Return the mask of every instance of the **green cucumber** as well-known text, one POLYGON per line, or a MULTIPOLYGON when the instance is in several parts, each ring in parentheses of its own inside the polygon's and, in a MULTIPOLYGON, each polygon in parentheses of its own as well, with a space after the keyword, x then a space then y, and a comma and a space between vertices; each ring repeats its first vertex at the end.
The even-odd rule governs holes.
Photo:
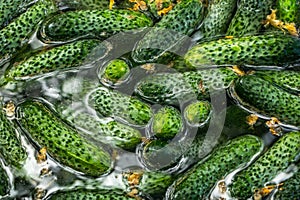
POLYGON ((292 177, 287 180, 283 182, 283 186, 281 187, 282 189, 277 191, 277 192, 274 199, 276 200, 291 199, 296 199, 300 197, 300 182, 299 184, 300 177, 300 173, 299 168, 298 170, 292 177))
POLYGON ((208 8, 208 12, 201 25, 199 29, 200 30, 196 32, 196 35, 199 35, 200 39, 218 36, 225 35, 226 32, 229 24, 234 14, 237 4, 237 0, 215 0, 210 3, 208 8))
POLYGON ((51 18, 45 22, 41 30, 41 34, 46 40, 55 41, 63 41, 73 39, 84 36, 95 36, 100 38, 105 39, 119 32, 127 30, 131 30, 151 26, 153 22, 147 16, 141 13, 133 11, 127 10, 120 10, 116 9, 112 10, 102 9, 104 10, 98 9, 94 10, 90 10, 70 11, 65 13, 59 14, 51 18))
POLYGON ((240 37, 249 34, 255 34, 259 32, 263 25, 262 22, 266 18, 274 4, 274 0, 241 0, 238 5, 237 11, 232 20, 227 31, 226 35, 231 36, 236 36, 240 37))
POLYGON ((179 102, 187 100, 191 98, 193 99, 198 98, 198 99, 209 98, 210 95, 209 92, 215 92, 227 89, 232 82, 238 77, 230 68, 221 68, 219 69, 210 69, 192 72, 178 73, 162 73, 149 76, 142 80, 136 85, 135 92, 141 98, 154 103, 159 103, 178 104, 179 102))
POLYGON ((83 65, 92 62, 93 59, 97 59, 99 57, 103 57, 108 50, 105 45, 96 40, 84 40, 56 47, 46 51, 42 51, 30 57, 23 61, 13 64, 6 72, 5 77, 6 81, 13 80, 22 80, 41 75, 61 69, 65 70, 83 65))
POLYGON ((250 197, 253 193, 255 189, 263 188, 265 186, 264 184, 272 180, 277 175, 282 171, 288 168, 290 164, 295 162, 299 159, 300 145, 300 132, 292 132, 283 136, 260 157, 251 165, 243 171, 235 175, 231 186, 229 186, 230 195, 239 199, 246 199, 250 197))
POLYGON ((0 198, 5 195, 8 194, 9 190, 9 183, 8 179, 9 180, 7 175, 5 171, 0 164, 0 198))
POLYGON ((277 3, 277 7, 278 19, 286 23, 296 23, 297 19, 297 15, 300 11, 299 12, 300 6, 300 1, 298 0, 278 0, 277 3))
POLYGON ((18 167, 22 167, 27 157, 27 153, 23 146, 22 145, 20 139, 17 135, 17 133, 14 127, 13 123, 12 123, 8 120, 6 115, 1 110, 0 115, 0 155, 8 165, 12 165, 18 167))
POLYGON ((55 4, 50 0, 40 0, 29 8, 26 12, 22 14, 16 19, 4 28, 0 30, 0 60, 6 59, 11 57, 17 50, 19 50, 28 42, 30 35, 35 29, 39 22, 45 18, 49 15, 57 11, 55 4))
POLYGON ((98 87, 89 97, 90 105, 94 106, 97 112, 104 116, 108 116, 113 117, 120 118, 131 124, 139 126, 143 126, 147 124, 150 120, 152 116, 152 111, 150 106, 136 98, 126 95, 115 90, 110 90, 106 88, 98 87))
POLYGON ((173 107, 169 106, 165 107, 162 107, 162 108, 158 110, 158 112, 154 114, 153 119, 151 125, 151 129, 157 138, 166 140, 174 138, 175 136, 183 130, 183 121, 181 115, 181 114, 178 110, 173 107))
POLYGON ((84 0, 86 1, 78 0, 64 0, 59 3, 63 5, 61 6, 68 7, 70 9, 82 10, 85 9, 104 9, 104 8, 108 9, 109 7, 110 1, 108 0, 84 0))
POLYGON ((300 60, 300 39, 296 37, 282 34, 264 34, 266 35, 247 36, 229 39, 224 38, 203 43, 198 44, 189 50, 184 57, 187 63, 188 63, 196 68, 200 68, 214 66, 230 65, 263 66, 276 66, 280 67, 295 63, 300 60))
POLYGON ((285 124, 300 126, 300 97, 296 95, 290 93, 278 87, 272 83, 262 79, 254 75, 251 75, 242 77, 235 83, 234 88, 233 97, 236 97, 240 104, 260 114, 265 115, 268 117, 276 117, 280 121, 285 124))
POLYGON ((207 122, 209 118, 211 111, 211 105, 209 102, 205 101, 197 101, 188 105, 184 110, 184 115, 185 119, 190 125, 195 126, 201 126, 207 122))
POLYGON ((109 84, 117 84, 121 83, 128 78, 130 72, 130 68, 127 62, 123 60, 119 59, 116 59, 112 60, 108 63, 105 65, 100 74, 101 80, 102 81, 109 84))
POLYGON ((78 190, 64 191, 60 191, 55 193, 50 196, 49 200, 51 199, 56 200, 75 200, 73 199, 80 200, 127 200, 134 200, 135 198, 127 196, 127 194, 121 191, 117 190, 105 190, 105 191, 81 189, 76 189, 78 190))
POLYGON ((76 130, 62 121, 46 106, 40 102, 36 101, 27 101, 18 105, 18 109, 20 113, 20 118, 18 121, 22 129, 26 131, 31 139, 40 147, 46 147, 48 154, 62 164, 90 176, 99 176, 105 173, 107 173, 111 166, 111 159, 109 154, 101 147, 90 142, 81 136, 80 132, 76 130))
POLYGON ((156 23, 154 28, 149 30, 142 39, 136 45, 131 55, 134 61, 139 63, 152 62, 156 61, 160 57, 164 54, 164 52, 177 44, 178 46, 178 42, 188 35, 190 35, 194 31, 201 21, 203 16, 202 14, 203 8, 201 1, 197 0, 186 0, 178 3, 168 14, 164 15, 160 21, 156 23))
POLYGON ((246 164, 251 160, 253 156, 261 151, 263 146, 263 142, 257 137, 248 135, 231 140, 227 145, 222 146, 217 149, 205 160, 201 161, 197 164, 190 170, 180 178, 170 187, 168 195, 166 199, 206 199, 210 191, 214 186, 217 181, 222 179, 226 175, 230 172, 246 164))

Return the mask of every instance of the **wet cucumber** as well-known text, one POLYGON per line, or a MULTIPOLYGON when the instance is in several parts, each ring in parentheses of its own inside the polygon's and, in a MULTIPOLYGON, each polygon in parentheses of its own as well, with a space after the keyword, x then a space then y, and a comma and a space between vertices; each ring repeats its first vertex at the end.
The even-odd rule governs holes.
POLYGON ((189 35, 195 30, 197 25, 201 22, 202 18, 202 5, 201 1, 197 0, 186 0, 178 3, 168 14, 164 15, 160 21, 155 24, 154 28, 150 29, 140 41, 136 45, 131 55, 135 62, 141 63, 150 62, 154 62, 168 50, 177 44, 178 46, 178 42, 188 35, 189 35))
POLYGON ((277 7, 278 19, 286 23, 296 23, 297 21, 297 13, 299 16, 300 8, 300 1, 298 0, 278 0, 277 3, 277 7))
POLYGON ((119 84, 125 81, 129 76, 130 71, 130 67, 128 63, 124 60, 120 59, 116 59, 112 60, 104 66, 100 73, 101 81, 105 83, 110 85, 114 85, 119 84))
POLYGON ((96 40, 84 40, 56 47, 46 51, 42 51, 30 57, 23 61, 14 64, 6 71, 5 76, 5 81, 14 80, 22 80, 52 72, 59 69, 64 70, 80 66, 86 64, 91 63, 92 61, 104 56, 107 51, 108 51, 105 45, 96 40))
POLYGON ((94 106, 97 112, 104 116, 116 117, 129 123, 135 125, 139 126, 143 126, 147 124, 151 118, 152 115, 152 111, 150 106, 136 98, 123 94, 115 90, 110 90, 106 88, 100 87, 93 92, 89 97, 90 105, 94 106))
POLYGON ((83 0, 85 1, 79 0, 65 0, 58 2, 62 5, 61 6, 70 8, 71 9, 81 10, 86 9, 104 9, 104 8, 108 9, 109 7, 110 1, 108 0, 83 0))
POLYGON ((201 68, 205 67, 230 65, 249 66, 277 66, 282 67, 287 65, 290 63, 296 63, 300 58, 300 39, 296 37, 282 34, 264 34, 266 35, 246 36, 238 38, 227 39, 225 38, 221 39, 198 44, 191 48, 184 57, 187 63, 188 63, 196 68, 201 68))
POLYGON ((79 132, 62 121, 48 108, 40 102, 36 101, 27 101, 18 105, 18 109, 20 113, 20 118, 18 121, 23 130, 28 133, 29 137, 40 147, 46 147, 49 154, 55 159, 62 164, 72 168, 87 175, 95 176, 99 176, 107 172, 111 166, 111 159, 109 154, 101 147, 90 142, 81 136, 79 132))
MULTIPOLYGON (((232 20, 227 31, 226 35, 231 36, 236 36, 240 37, 249 34, 255 34, 259 32, 263 25, 262 22, 270 12, 270 10, 273 6, 275 1, 271 0, 240 0, 238 6, 237 11, 232 20)), ((263 45, 259 46, 262 47, 263 45)))
POLYGON ((27 153, 25 149, 23 147, 21 143, 20 139, 17 135, 17 132, 15 131, 13 123, 10 122, 5 115, 2 110, 0 113, 0 157, 4 158, 4 163, 7 163, 8 165, 12 165, 16 167, 22 167, 27 157, 27 153))
POLYGON ((260 157, 251 165, 247 168, 234 176, 234 179, 232 184, 229 188, 231 195, 239 199, 246 199, 252 195, 255 189, 263 188, 265 183, 270 181, 283 170, 287 169, 289 165, 295 162, 299 159, 300 145, 300 132, 292 132, 283 136, 265 153, 260 157))
POLYGON ((290 93, 278 87, 272 83, 262 79, 254 75, 248 75, 250 76, 245 76, 235 82, 234 88, 234 92, 232 94, 234 98, 236 97, 240 104, 260 114, 265 115, 268 117, 275 117, 283 123, 298 126, 300 126, 300 97, 296 95, 290 93))
POLYGON ((55 4, 50 0, 39 0, 24 13, 19 16, 19 17, 9 24, 4 28, 0 30, 0 61, 8 58, 28 42, 30 35, 35 29, 38 23, 45 18, 50 14, 57 11, 55 4))
POLYGON ((83 36, 91 36, 98 37, 104 39, 109 37, 119 32, 123 31, 136 29, 151 26, 152 22, 150 18, 143 14, 142 13, 128 10, 120 10, 116 9, 112 10, 102 9, 104 10, 98 9, 94 10, 90 10, 70 11, 65 13, 59 14, 46 21, 41 29, 41 35, 44 39, 52 41, 63 41, 77 38, 83 36))
POLYGON ((206 199, 208 196, 210 191, 217 181, 222 179, 227 174, 237 168, 245 164, 250 161, 253 156, 261 151, 263 145, 262 141, 258 138, 254 136, 246 135, 232 140, 226 145, 220 147, 213 152, 204 162, 200 162, 196 165, 183 176, 173 183, 168 192, 170 192, 165 199, 206 199))
POLYGON ((185 119, 190 125, 195 126, 201 126, 205 124, 208 120, 212 109, 211 106, 211 104, 207 101, 195 101, 187 106, 184 110, 184 115, 185 119))
POLYGON ((299 184, 300 177, 300 173, 299 168, 298 170, 292 177, 287 180, 283 182, 282 190, 278 190, 276 194, 274 199, 276 200, 291 199, 298 199, 296 198, 300 197, 300 182, 299 184))
POLYGON ((209 92, 215 92, 227 89, 234 79, 238 77, 230 68, 222 68, 218 69, 210 69, 192 72, 178 73, 164 73, 148 76, 144 79, 143 79, 136 85, 135 92, 141 98, 154 103, 159 103, 178 104, 179 102, 198 98, 198 99, 209 98, 209 92))
POLYGON ((5 195, 9 192, 9 184, 8 180, 9 180, 7 175, 5 171, 0 164, 0 198, 5 195))

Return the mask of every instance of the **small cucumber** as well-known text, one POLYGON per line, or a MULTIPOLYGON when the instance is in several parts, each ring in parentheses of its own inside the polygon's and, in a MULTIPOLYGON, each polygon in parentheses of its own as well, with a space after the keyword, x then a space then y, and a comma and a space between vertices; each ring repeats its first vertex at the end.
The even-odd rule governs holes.
POLYGON ((164 15, 160 21, 155 24, 154 28, 149 31, 136 45, 131 55, 134 61, 140 63, 150 62, 154 62, 168 50, 175 45, 186 36, 191 34, 196 28, 202 20, 203 7, 201 1, 197 0, 187 0, 185 1, 180 1, 168 14, 164 15))
POLYGON ((211 110, 211 104, 207 101, 197 101, 188 105, 184 110, 184 116, 186 120, 190 125, 195 126, 201 126, 205 124, 205 122, 207 122, 210 116, 211 110))
POLYGON ((298 126, 300 126, 300 97, 296 95, 290 93, 278 87, 272 83, 262 79, 254 75, 251 75, 242 77, 234 84, 232 96, 238 100, 240 104, 250 109, 255 111, 260 114, 265 115, 268 117, 275 117, 279 119, 283 123, 298 126))
POLYGON ((299 156, 300 148, 300 132, 292 132, 283 136, 260 157, 254 163, 244 170, 234 176, 233 182, 229 189, 231 195, 239 199, 246 199, 250 197, 255 189, 263 188, 264 184, 272 180, 278 174, 282 171, 288 168, 289 165, 297 161, 297 156, 299 156))
POLYGON ((110 1, 108 0, 83 0, 85 1, 79 0, 62 0, 64 1, 59 1, 62 7, 67 7, 70 9, 82 10, 85 9, 104 9, 104 8, 108 9, 109 7, 110 1))
POLYGON ((234 79, 238 77, 230 68, 221 68, 219 69, 210 69, 192 72, 178 73, 162 73, 149 76, 142 80, 136 85, 135 92, 138 96, 150 102, 157 103, 177 104, 182 101, 198 98, 198 99, 209 98, 209 92, 215 92, 227 89, 234 79))
POLYGON ((97 112, 104 116, 108 116, 112 117, 121 118, 121 120, 124 120, 131 124, 139 126, 143 126, 147 124, 150 120, 152 116, 152 111, 150 106, 136 98, 126 95, 115 90, 110 90, 106 88, 101 87, 92 92, 89 98, 90 105, 94 106, 97 112))
POLYGON ((89 10, 71 11, 54 16, 44 23, 41 30, 41 34, 46 40, 55 41, 63 41, 73 39, 84 36, 91 36, 98 37, 104 39, 109 37, 117 33, 122 31, 135 29, 152 26, 152 22, 150 18, 143 14, 142 13, 128 10, 120 10, 116 9, 112 10, 103 9, 97 9, 95 10, 89 10))
POLYGON ((300 173, 299 168, 298 170, 292 177, 287 180, 283 182, 283 186, 281 187, 282 189, 277 191, 277 192, 274 199, 276 200, 291 199, 296 199, 300 197, 300 182, 299 184, 300 177, 300 173))
POLYGON ((9 185, 8 177, 5 171, 0 164, 0 198, 5 195, 8 194, 10 188, 9 185))
POLYGON ((24 163, 27 157, 27 153, 25 149, 23 147, 15 129, 13 123, 10 122, 2 111, 0 113, 0 155, 8 165, 12 165, 17 167, 21 167, 24 163))
POLYGON ((277 5, 278 19, 286 23, 296 23, 297 19, 297 15, 300 11, 300 1, 298 0, 279 0, 277 1, 277 5))
MULTIPOLYGON (((262 22, 270 12, 270 10, 273 6, 275 1, 271 0, 240 0, 238 6, 237 11, 232 20, 227 31, 226 35, 231 36, 235 36, 240 37, 249 34, 255 34, 259 32, 263 25, 262 22)), ((264 45, 260 45, 261 48, 264 45)))
POLYGON ((196 68, 203 68, 203 67, 236 65, 243 66, 277 66, 281 67, 295 63, 300 60, 300 39, 296 37, 282 34, 264 34, 266 35, 247 36, 229 39, 224 38, 203 43, 198 44, 189 50, 184 57, 187 63, 188 63, 196 68))
POLYGON ((31 100, 22 103, 17 106, 20 113, 20 118, 18 121, 22 129, 26 131, 31 139, 40 147, 46 147, 49 154, 55 159, 62 164, 72 168, 87 175, 94 176, 99 176, 107 172, 111 166, 111 159, 109 154, 101 147, 90 142, 81 136, 79 132, 62 121, 46 106, 40 102, 31 100))
POLYGON ((52 0, 39 0, 24 13, 19 16, 19 17, 9 24, 4 28, 0 30, 0 60, 2 60, 11 57, 16 51, 21 49, 22 46, 28 42, 30 35, 35 29, 39 22, 48 16, 48 15, 57 11, 56 7, 52 0))
POLYGON ((112 60, 104 66, 104 70, 103 68, 100 73, 101 81, 105 83, 107 83, 111 85, 115 84, 119 84, 121 83, 128 78, 130 71, 130 67, 126 61, 119 59, 116 59, 112 60))
POLYGON ((259 138, 254 136, 247 135, 245 136, 239 137, 232 140, 226 145, 220 147, 213 152, 205 161, 201 161, 197 164, 182 177, 175 181, 168 191, 169 193, 166 199, 188 199, 192 200, 201 199, 206 199, 208 196, 210 191, 218 180, 221 180, 225 175, 250 161, 253 156, 258 153, 262 150, 263 144, 259 138))

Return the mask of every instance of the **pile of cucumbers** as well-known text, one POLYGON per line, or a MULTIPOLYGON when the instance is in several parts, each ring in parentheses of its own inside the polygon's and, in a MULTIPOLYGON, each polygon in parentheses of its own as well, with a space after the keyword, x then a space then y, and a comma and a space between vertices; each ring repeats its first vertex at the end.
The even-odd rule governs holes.
POLYGON ((10 0, 0 2, 0 199, 93 199, 97 200, 154 199, 225 199, 254 200, 273 199, 300 199, 300 0, 47 0, 10 0))

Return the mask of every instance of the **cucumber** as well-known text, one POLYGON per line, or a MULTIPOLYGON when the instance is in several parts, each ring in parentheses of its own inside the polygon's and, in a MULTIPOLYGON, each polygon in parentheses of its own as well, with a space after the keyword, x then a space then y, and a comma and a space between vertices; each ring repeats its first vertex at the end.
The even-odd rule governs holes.
POLYGON ((169 9, 171 5, 173 9, 174 6, 176 6, 177 2, 176 0, 167 0, 159 1, 147 0, 144 2, 146 2, 148 9, 148 10, 152 15, 155 19, 161 19, 162 17, 163 16, 169 14, 167 13, 165 14, 161 11, 165 10, 168 10, 168 7, 169 9))
POLYGON ((6 81, 13 80, 22 80, 30 78, 39 76, 53 71, 62 69, 63 70, 81 66, 82 65, 87 64, 93 61, 92 59, 96 59, 100 57, 103 57, 108 50, 105 45, 96 40, 84 40, 56 47, 46 51, 42 51, 30 57, 23 61, 15 63, 6 71, 5 76, 6 81))
POLYGON ((119 59, 115 59, 113 60, 112 60, 104 66, 104 70, 103 68, 100 73, 101 81, 105 83, 112 84, 119 84, 121 83, 128 78, 130 72, 130 68, 127 62, 123 60, 119 59))
POLYGON ((28 42, 30 35, 35 29, 39 22, 44 19, 49 15, 57 11, 55 4, 50 0, 39 0, 24 13, 22 14, 12 22, 4 28, 0 30, 0 61, 11 57, 15 52, 19 50, 28 42))
POLYGON ((203 38, 208 38, 218 36, 225 35, 226 32, 228 28, 228 26, 235 12, 235 10, 237 6, 237 0, 215 0, 210 3, 208 8, 208 12, 201 25, 199 29, 196 33, 200 38, 196 40, 198 41, 203 38))
POLYGON ((160 108, 157 113, 154 114, 153 119, 151 125, 151 129, 157 138, 165 140, 171 139, 173 138, 179 133, 183 130, 183 121, 181 115, 181 114, 178 110, 173 107, 169 106, 168 106, 160 108))
POLYGON ((300 177, 300 173, 299 168, 298 170, 292 177, 287 180, 283 182, 282 190, 278 190, 276 194, 274 199, 278 200, 285 199, 296 199, 300 197, 300 182, 299 184, 300 177))
POLYGON ((18 110, 20 113, 20 118, 18 121, 21 127, 29 136, 34 142, 34 143, 40 147, 46 147, 50 156, 62 164, 90 176, 99 176, 108 172, 111 166, 111 159, 109 154, 101 147, 90 142, 81 136, 81 133, 62 121, 45 105, 38 101, 29 100, 31 101, 26 101, 18 105, 18 110))
POLYGON ((300 39, 296 37, 282 34, 264 34, 266 35, 246 36, 238 38, 228 39, 225 38, 198 44, 189 50, 184 57, 187 63, 188 63, 196 68, 201 68, 205 67, 230 65, 249 66, 276 66, 281 67, 295 63, 300 60, 300 39))
POLYGON ((5 171, 0 164, 0 199, 3 195, 4 197, 7 193, 8 194, 10 188, 9 185, 8 177, 5 171))
POLYGON ((299 12, 300 7, 300 1, 298 0, 278 0, 277 3, 277 7, 278 19, 286 23, 296 23, 297 19, 297 15, 300 11, 299 12), (297 5, 298 3, 299 5, 297 5))
POLYGON ((231 36, 235 36, 240 37, 249 34, 255 34, 259 32, 263 25, 262 22, 266 18, 269 13, 270 15, 270 10, 273 6, 275 1, 271 0, 241 0, 239 2, 237 10, 231 22, 227 31, 226 35, 231 36))
POLYGON ((208 198, 208 194, 218 180, 220 180, 227 174, 237 168, 245 164, 250 161, 253 156, 262 150, 263 144, 259 138, 254 136, 246 135, 232 140, 226 145, 222 146, 217 149, 204 161, 197 164, 190 170, 180 178, 173 183, 168 192, 170 192, 165 199, 204 199, 208 198))
POLYGON ((178 73, 162 73, 148 76, 136 84, 135 92, 138 96, 147 101, 154 103, 158 103, 177 104, 182 101, 186 101, 192 98, 192 99, 199 98, 197 99, 209 98, 210 95, 209 92, 215 92, 227 89, 234 79, 238 77, 230 68, 222 68, 218 69, 210 69, 192 72, 178 73))
POLYGON ((10 122, 5 115, 2 110, 0 113, 0 156, 5 160, 3 161, 9 165, 10 165, 14 166, 18 168, 22 167, 27 157, 27 153, 23 146, 22 145, 20 139, 17 135, 17 133, 14 127, 13 123, 10 122))
POLYGON ((90 94, 89 99, 90 105, 94 106, 97 112, 104 116, 108 116, 118 118, 131 124, 139 126, 144 126, 148 123, 152 116, 152 111, 150 106, 136 98, 126 95, 115 90, 110 90, 106 88, 100 87, 94 91, 90 94))
POLYGON ((202 13, 203 11, 203 7, 201 1, 197 0, 188 0, 184 1, 180 1, 169 13, 162 17, 162 18, 159 22, 155 24, 154 28, 150 29, 140 41, 136 45, 131 55, 134 61, 139 63, 154 62, 160 57, 168 50, 177 44, 178 46, 178 42, 188 35, 190 35, 194 31, 201 21, 203 17, 202 13))
POLYGON ((40 31, 41 35, 45 40, 56 41, 64 41, 84 36, 91 36, 98 37, 102 39, 105 39, 119 32, 129 30, 152 26, 152 20, 145 15, 141 13, 128 10, 120 10, 116 9, 112 10, 100 9, 94 10, 87 10, 71 11, 56 15, 45 22, 42 27, 40 31))
POLYGON ((211 110, 211 104, 207 101, 197 101, 188 105, 184 110, 184 115, 185 119, 190 125, 195 126, 201 126, 205 124, 208 120, 210 116, 211 110))
POLYGON ((104 9, 104 8, 108 9, 109 7, 110 1, 108 0, 84 0, 86 1, 78 0, 63 0, 58 2, 64 7, 68 7, 70 9, 82 10, 85 9, 104 9))
POLYGON ((229 186, 229 190, 232 196, 241 199, 246 199, 252 195, 254 190, 260 188, 264 187, 264 184, 272 180, 278 174, 282 171, 288 168, 289 165, 295 162, 299 159, 300 145, 300 132, 290 132, 282 137, 260 157, 251 165, 243 171, 235 175, 231 186, 229 186))
POLYGON ((290 93, 273 84, 254 75, 250 75, 242 77, 237 81, 233 87, 234 91, 232 96, 237 99, 239 103, 253 111, 268 117, 275 117, 285 124, 288 124, 300 127, 300 97, 296 95, 290 93))
POLYGON ((135 198, 127 196, 126 193, 123 192, 118 190, 105 190, 105 191, 81 189, 76 189, 78 190, 64 191, 60 191, 53 194, 48 199, 48 200, 52 199, 55 200, 75 200, 73 199, 80 200, 128 200, 134 200, 135 198))

